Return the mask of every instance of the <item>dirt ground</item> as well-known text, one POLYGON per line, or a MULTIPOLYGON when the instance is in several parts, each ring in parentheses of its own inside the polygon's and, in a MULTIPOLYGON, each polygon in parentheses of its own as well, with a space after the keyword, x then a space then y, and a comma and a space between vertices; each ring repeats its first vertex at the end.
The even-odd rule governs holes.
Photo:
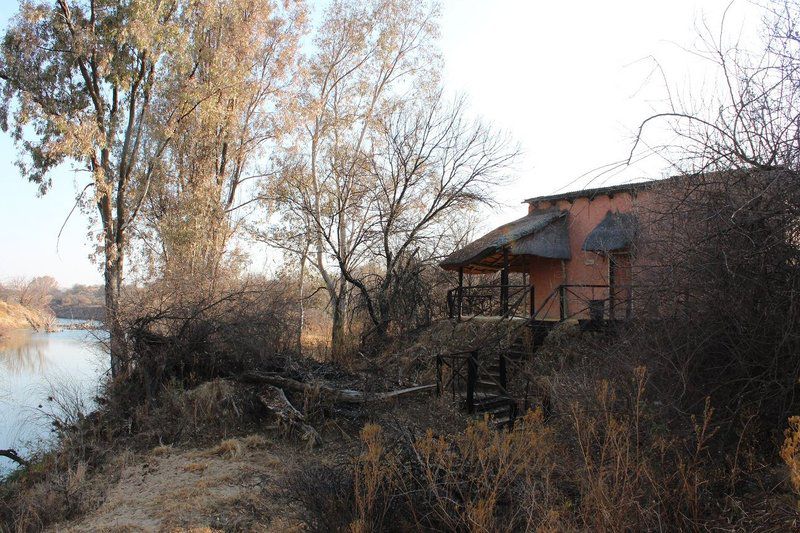
MULTIPOLYGON (((306 421, 320 433, 324 443, 312 450, 268 419, 255 423, 239 423, 239 410, 223 408, 230 403, 242 406, 236 385, 223 379, 198 386, 177 399, 179 406, 189 406, 181 412, 191 426, 223 428, 227 438, 221 441, 199 429, 175 446, 160 446, 148 451, 121 451, 85 478, 91 489, 80 494, 82 514, 77 518, 51 526, 48 531, 87 532, 262 531, 305 531, 304 512, 287 495, 287 480, 317 464, 345 464, 361 451, 360 430, 367 423, 380 424, 392 439, 417 439, 432 427, 438 434, 464 430, 466 418, 449 397, 437 397, 430 391, 384 401, 320 407, 316 399, 290 392, 289 400, 306 412, 306 421), (226 420, 231 417, 228 424, 208 425, 210 419, 226 420)), ((460 339, 449 322, 422 333, 407 346, 393 346, 379 363, 383 372, 377 373, 368 368, 346 373, 319 370, 322 379, 340 387, 368 390, 390 390, 432 382, 435 372, 433 354, 460 339)), ((484 328, 471 325, 475 337, 484 328)))
POLYGON ((143 456, 132 456, 124 459, 125 464, 111 482, 97 478, 97 497, 102 502, 96 510, 71 523, 56 524, 49 531, 84 532, 240 531, 302 531, 302 526, 281 496, 280 480, 303 460, 303 456, 314 452, 305 452, 290 444, 271 440, 257 434, 240 439, 230 439, 208 449, 182 450, 162 446, 143 456))
POLYGON ((359 410, 360 414, 351 419, 333 418, 318 422, 316 426, 323 436, 323 445, 312 449, 274 430, 226 440, 205 448, 194 449, 160 446, 145 454, 121 454, 100 473, 94 475, 92 495, 98 506, 74 521, 54 525, 48 531, 84 532, 271 531, 305 531, 301 510, 285 496, 284 485, 293 474, 314 464, 346 461, 360 451, 359 430, 366 422, 378 423, 398 439, 423 435, 428 428, 451 431, 461 430, 466 418, 446 399, 423 394, 416 397, 379 403, 359 410))

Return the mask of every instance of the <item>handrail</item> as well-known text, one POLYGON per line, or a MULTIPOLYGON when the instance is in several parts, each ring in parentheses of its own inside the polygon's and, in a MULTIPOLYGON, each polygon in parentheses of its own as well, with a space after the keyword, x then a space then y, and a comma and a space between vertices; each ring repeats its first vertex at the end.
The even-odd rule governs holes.
MULTIPOLYGON (((444 387, 451 386, 455 398, 456 378, 464 379, 463 370, 466 361, 466 391, 468 412, 473 412, 475 408, 474 397, 475 387, 479 378, 495 383, 504 395, 509 395, 509 389, 507 365, 519 366, 518 361, 514 361, 502 350, 498 353, 499 379, 485 371, 483 358, 479 355, 487 352, 487 348, 494 349, 502 337, 519 338, 522 328, 529 327, 538 321, 543 312, 549 313, 552 305, 559 303, 559 323, 587 312, 591 315, 593 301, 613 301, 612 291, 631 290, 634 285, 620 285, 614 286, 598 284, 561 284, 554 288, 539 306, 531 312, 528 319, 511 330, 501 328, 503 319, 496 324, 494 330, 485 335, 480 345, 472 349, 459 351, 444 355, 437 355, 437 391, 441 392, 441 368, 446 365, 456 372, 454 365, 446 362, 447 358, 460 360, 457 375, 452 375, 444 387), (569 294, 580 300, 586 301, 588 305, 569 311, 566 298, 569 294), (609 294, 602 298, 592 298, 595 289, 609 290, 609 294), (589 288, 592 292, 589 298, 579 292, 589 288)), ((508 289, 526 289, 522 291, 515 291, 515 296, 520 296, 513 305, 509 305, 508 311, 502 318, 506 320, 515 317, 518 308, 525 300, 529 293, 533 299, 533 286, 510 285, 508 289)), ((498 285, 471 286, 476 289, 499 289, 498 285)), ((451 296, 457 289, 451 289, 448 293, 448 303, 451 296)), ((462 290, 470 290, 470 287, 462 287, 462 290)), ((603 313, 607 312, 604 304, 603 313)), ((614 311, 609 307, 608 312, 614 311)))
MULTIPOLYGON (((463 379, 463 362, 459 364, 457 369, 446 361, 447 358, 466 361, 467 367, 467 374, 465 382, 466 388, 466 407, 468 412, 472 413, 475 409, 474 393, 479 376, 494 382, 504 394, 508 394, 506 380, 501 377, 502 383, 493 377, 482 372, 484 366, 479 355, 486 346, 497 342, 498 336, 503 333, 501 326, 504 321, 516 316, 519 306, 525 303, 528 293, 529 286, 516 286, 525 287, 525 291, 515 293, 518 298, 510 304, 507 313, 484 338, 480 346, 469 350, 463 350, 442 354, 437 354, 437 393, 439 394, 449 386, 452 391, 453 399, 455 399, 456 377, 463 379), (445 365, 451 368, 451 377, 443 384, 442 370, 445 365)), ((505 362, 501 360, 501 376, 506 373, 504 368, 505 362)), ((527 319, 522 325, 528 324, 527 319)))
POLYGON ((514 297, 521 294, 526 296, 531 289, 530 285, 511 284, 506 286, 495 284, 478 285, 455 287, 448 290, 447 295, 448 317, 453 318, 461 318, 464 307, 468 308, 468 314, 475 316, 481 315, 489 316, 496 312, 499 317, 510 313, 510 300, 514 297))

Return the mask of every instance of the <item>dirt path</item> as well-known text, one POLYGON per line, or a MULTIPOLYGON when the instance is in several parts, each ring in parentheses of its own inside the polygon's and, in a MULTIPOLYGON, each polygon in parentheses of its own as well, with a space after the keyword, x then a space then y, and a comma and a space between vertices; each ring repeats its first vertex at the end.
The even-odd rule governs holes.
POLYGON ((145 456, 132 457, 119 472, 119 479, 98 490, 98 498, 103 502, 96 510, 83 516, 77 522, 56 524, 50 531, 87 532, 216 531, 302 531, 302 525, 281 500, 278 481, 297 464, 297 450, 259 436, 222 441, 218 446, 201 450, 176 450, 166 447, 157 448, 145 456))

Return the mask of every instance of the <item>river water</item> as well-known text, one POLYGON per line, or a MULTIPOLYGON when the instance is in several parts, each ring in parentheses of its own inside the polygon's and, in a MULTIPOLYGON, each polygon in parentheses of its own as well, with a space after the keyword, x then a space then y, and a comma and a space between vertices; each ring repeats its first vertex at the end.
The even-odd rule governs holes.
MULTIPOLYGON (((34 450, 48 445, 52 438, 51 424, 52 415, 63 415, 62 403, 71 405, 80 404, 84 413, 91 412, 96 394, 108 367, 108 358, 102 342, 108 337, 104 331, 63 330, 51 333, 40 333, 29 331, 14 331, 0 339, 0 449, 12 448, 24 456, 34 450)), ((0 457, 0 477, 14 466, 10 460, 0 457)), ((59 319, 60 325, 78 321, 59 319)))

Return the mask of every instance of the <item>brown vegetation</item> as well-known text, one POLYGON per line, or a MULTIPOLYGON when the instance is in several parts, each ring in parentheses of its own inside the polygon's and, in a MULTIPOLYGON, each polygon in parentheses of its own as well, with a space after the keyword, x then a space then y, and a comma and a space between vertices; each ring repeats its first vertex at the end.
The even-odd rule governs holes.
MULTIPOLYGON (((277 181, 263 184, 271 206, 279 208, 286 225, 255 233, 299 259, 299 270, 267 279, 244 275, 231 242, 236 223, 230 215, 251 149, 273 133, 249 106, 269 100, 246 66, 227 72, 229 49, 217 41, 212 51, 189 37, 228 30, 224 17, 180 28, 193 46, 176 56, 166 92, 152 78, 158 60, 138 51, 120 74, 104 79, 85 69, 83 52, 55 68, 57 81, 77 76, 115 88, 120 76, 139 81, 126 90, 132 129, 147 106, 188 111, 177 121, 142 123, 151 140, 134 170, 122 163, 106 174, 110 159, 131 150, 115 130, 61 154, 45 156, 30 143, 36 165, 31 178, 46 187, 45 172, 61 158, 87 160, 103 222, 107 282, 105 296, 113 338, 113 371, 92 413, 63 390, 53 398, 66 414, 52 420, 58 446, 33 455, 0 486, 0 522, 4 530, 36 531, 49 526, 82 529, 113 527, 118 512, 125 527, 258 529, 299 526, 320 531, 486 531, 791 530, 800 525, 800 390, 800 304, 798 137, 795 9, 778 13, 768 72, 720 57, 732 99, 710 120, 678 110, 663 115, 693 124, 679 132, 692 144, 688 171, 644 218, 637 250, 652 259, 638 265, 636 319, 592 334, 566 323, 553 330, 535 357, 514 370, 535 407, 507 430, 465 416, 451 398, 428 395, 440 353, 508 340, 523 324, 508 320, 453 322, 444 319, 446 278, 435 262, 467 233, 464 214, 489 198, 486 187, 514 156, 502 137, 465 118, 463 105, 446 106, 432 82, 407 102, 386 88, 399 71, 427 74, 436 67, 435 14, 412 0, 334 3, 325 14, 300 92, 294 137, 311 145, 301 156, 294 145, 281 154, 277 181), (123 287, 120 279, 132 230, 140 232, 145 283, 123 287), (219 98, 202 98, 206 90, 231 91, 226 75, 257 84, 249 99, 219 98), (232 134, 232 118, 242 118, 248 127, 232 134), (142 207, 145 227, 129 226, 142 207), (154 490, 130 490, 146 477, 154 490), (122 197, 108 193, 112 184, 128 192, 122 197)), ((54 48, 72 49, 79 34, 97 23, 59 1, 55 24, 26 3, 21 25, 57 25, 37 46, 8 38, 2 67, 15 69, 10 93, 26 92, 26 65, 54 48)), ((52 293, 47 278, 18 289, 19 303, 43 307, 52 293)), ((61 107, 48 96, 24 102, 52 120, 61 107)), ((78 138, 87 96, 80 91, 72 122, 61 128, 78 138)), ((254 32, 268 31, 254 22, 273 19, 266 3, 260 18, 233 17, 254 32)), ((96 93, 91 95, 100 131, 109 120, 96 93)), ((155 20, 175 15, 158 11, 146 28, 161 36, 155 20)), ((295 30, 286 33, 293 61, 295 30)))

